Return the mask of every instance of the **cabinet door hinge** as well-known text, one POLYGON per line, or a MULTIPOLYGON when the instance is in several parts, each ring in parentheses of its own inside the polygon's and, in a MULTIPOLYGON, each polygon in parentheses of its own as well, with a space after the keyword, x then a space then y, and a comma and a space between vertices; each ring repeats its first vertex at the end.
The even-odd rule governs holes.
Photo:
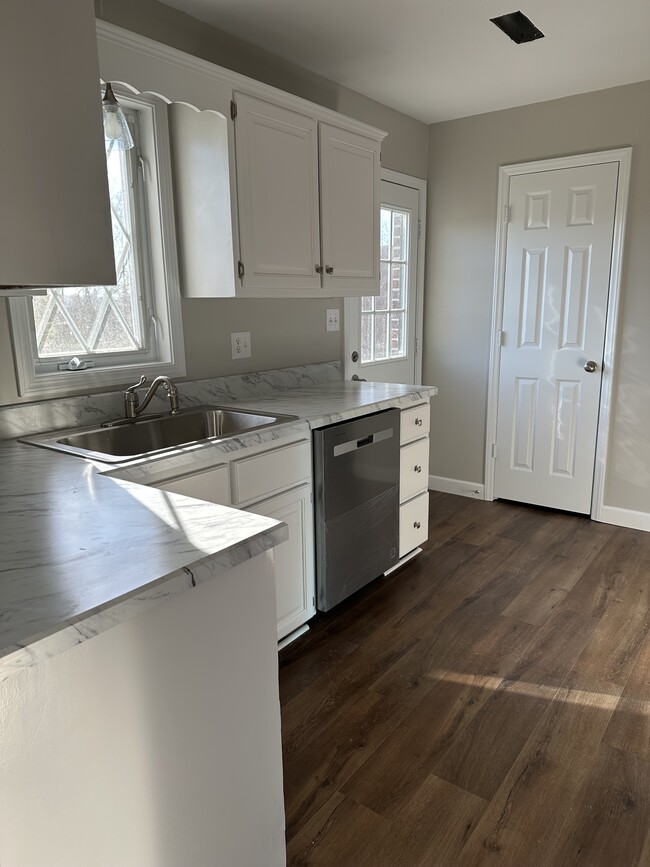
POLYGON ((240 259, 238 262, 238 276, 243 279, 245 272, 244 264, 240 259))
POLYGON ((497 342, 498 346, 502 347, 505 346, 506 336, 505 332, 503 330, 499 330, 497 333, 497 342))
POLYGON ((505 224, 510 222, 510 207, 511 206, 507 205, 504 208, 504 220, 505 224))
POLYGON ((237 116, 237 105, 235 101, 231 99, 230 106, 230 111, 231 119, 234 121, 237 116))
POLYGON ((496 458, 497 456, 497 447, 496 443, 493 443, 492 446, 491 450, 492 458, 496 458))

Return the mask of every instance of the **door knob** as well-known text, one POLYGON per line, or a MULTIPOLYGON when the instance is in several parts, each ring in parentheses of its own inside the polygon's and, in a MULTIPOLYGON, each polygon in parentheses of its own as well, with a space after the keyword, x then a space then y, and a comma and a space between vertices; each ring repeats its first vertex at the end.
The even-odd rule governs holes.
POLYGON ((588 360, 584 365, 584 370, 589 373, 594 373, 598 368, 598 364, 592 360, 588 360))

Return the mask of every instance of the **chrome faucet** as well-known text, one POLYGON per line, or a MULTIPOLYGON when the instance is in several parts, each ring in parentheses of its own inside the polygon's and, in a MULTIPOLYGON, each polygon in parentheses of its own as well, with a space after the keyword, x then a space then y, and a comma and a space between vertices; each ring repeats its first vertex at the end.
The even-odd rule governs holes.
POLYGON ((126 389, 124 393, 124 399, 125 415, 127 419, 135 418, 145 409, 160 386, 163 387, 170 401, 171 413, 175 414, 179 412, 178 395, 177 387, 169 377, 165 376, 159 376, 154 379, 148 389, 141 404, 136 390, 146 382, 146 376, 143 375, 138 383, 126 389))

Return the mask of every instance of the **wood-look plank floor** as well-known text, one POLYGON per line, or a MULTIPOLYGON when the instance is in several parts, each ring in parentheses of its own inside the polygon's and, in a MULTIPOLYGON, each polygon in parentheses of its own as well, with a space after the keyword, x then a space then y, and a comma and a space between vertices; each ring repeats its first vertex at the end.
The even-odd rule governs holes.
POLYGON ((333 867, 473 867, 496 864, 505 867, 617 867, 650 866, 650 534, 599 524, 578 516, 504 502, 486 503, 444 494, 431 494, 430 537, 422 554, 393 575, 378 580, 333 611, 314 619, 310 632, 280 655, 288 864, 333 867))

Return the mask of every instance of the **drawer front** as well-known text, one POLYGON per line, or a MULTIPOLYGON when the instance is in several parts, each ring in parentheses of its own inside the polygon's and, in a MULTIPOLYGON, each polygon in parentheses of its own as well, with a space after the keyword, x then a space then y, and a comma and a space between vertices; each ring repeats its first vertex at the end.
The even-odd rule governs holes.
POLYGON ((400 421, 400 442, 403 444, 412 440, 419 438, 428 434, 430 427, 430 405, 425 403, 401 412, 400 421))
POLYGON ((428 437, 401 448, 400 453, 400 502, 405 502, 417 494, 427 490, 428 486, 429 442, 428 437))
POLYGON ((428 536, 428 520, 429 498, 428 491, 400 507, 400 533, 399 554, 400 558, 404 556, 427 540, 428 536))
POLYGON ((215 468, 195 474, 157 483, 155 487, 170 492, 192 497, 221 505, 230 506, 229 470, 227 464, 215 468))
POLYGON ((232 462, 232 505, 237 505, 262 499, 311 480, 311 442, 305 441, 232 462))

